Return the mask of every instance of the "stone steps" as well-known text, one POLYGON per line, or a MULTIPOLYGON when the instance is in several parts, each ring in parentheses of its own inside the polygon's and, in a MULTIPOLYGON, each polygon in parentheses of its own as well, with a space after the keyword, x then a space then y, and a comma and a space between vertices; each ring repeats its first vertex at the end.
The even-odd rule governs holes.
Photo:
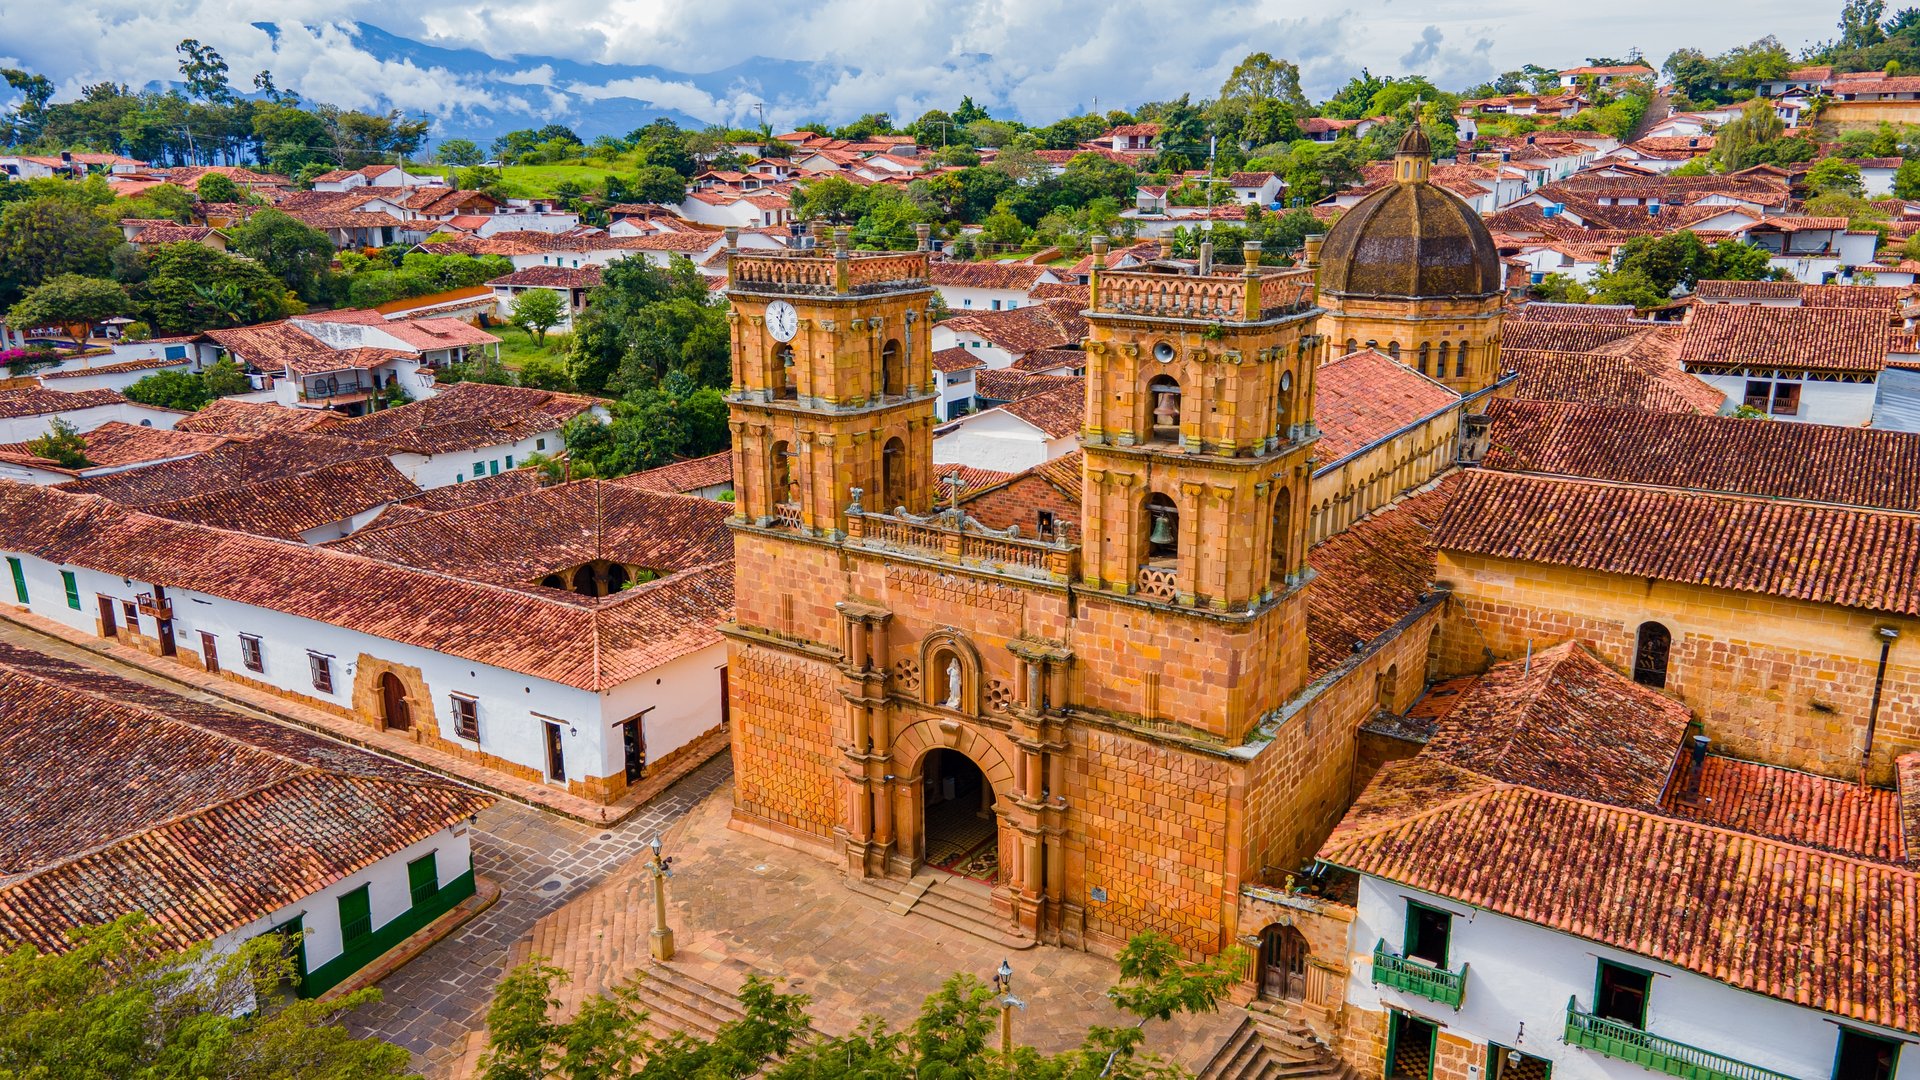
POLYGON ((917 902, 910 906, 909 912, 1016 951, 1030 949, 1037 944, 1034 939, 1014 930, 1007 919, 994 909, 989 895, 983 890, 976 891, 954 881, 930 878, 931 884, 923 889, 917 902))
POLYGON ((1355 1080, 1352 1070, 1317 1040, 1303 1023, 1258 1006, 1250 1007, 1246 1019, 1197 1075, 1197 1080, 1355 1080))
POLYGON ((671 965, 655 963, 644 968, 633 984, 639 1005, 648 1011, 648 1026, 660 1037, 682 1032, 702 1041, 711 1040, 725 1023, 745 1018, 745 1014, 733 996, 675 969, 671 965))

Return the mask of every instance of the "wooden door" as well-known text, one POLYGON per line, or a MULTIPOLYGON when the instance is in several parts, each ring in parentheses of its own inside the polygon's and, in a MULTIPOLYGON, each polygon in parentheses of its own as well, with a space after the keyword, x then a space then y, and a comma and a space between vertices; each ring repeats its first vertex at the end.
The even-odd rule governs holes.
POLYGON ((221 670, 217 652, 217 644, 215 636, 209 632, 201 631, 199 635, 202 657, 205 669, 210 673, 217 673, 221 670))
POLYGON ((160 655, 164 657, 175 657, 177 653, 173 624, 171 619, 157 619, 157 632, 160 655))
POLYGON ((102 637, 116 637, 118 629, 117 622, 117 606, 114 600, 105 596, 98 596, 99 632, 102 637))
POLYGON ((1304 937, 1296 927, 1275 925, 1264 929, 1261 936, 1261 996, 1270 1000, 1301 999, 1304 995, 1308 948, 1304 937))
POLYGON ((546 752, 549 780, 556 782, 565 782, 566 778, 563 747, 560 728, 557 724, 545 723, 546 752))
POLYGON ((389 672, 381 674, 380 683, 383 716, 387 730, 398 731, 407 731, 411 729, 410 712, 403 684, 394 674, 389 672))
POLYGON ((638 782, 644 775, 646 757, 642 717, 635 717, 622 725, 623 732, 624 771, 626 781, 630 784, 638 782))

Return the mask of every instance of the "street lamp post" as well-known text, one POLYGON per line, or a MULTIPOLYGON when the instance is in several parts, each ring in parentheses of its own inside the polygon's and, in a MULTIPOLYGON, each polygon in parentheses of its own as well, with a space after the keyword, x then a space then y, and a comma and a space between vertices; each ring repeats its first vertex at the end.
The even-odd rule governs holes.
POLYGON ((650 941, 652 957, 660 962, 672 959, 675 949, 673 932, 669 927, 667 921, 665 883, 672 875, 671 869, 672 857, 662 857, 662 842, 657 836, 650 844, 652 854, 647 869, 652 878, 652 895, 655 919, 650 941))
POLYGON ((1012 1054, 1012 1013, 1015 1008, 1025 1008, 1025 1003, 1011 994, 1011 984, 1013 971, 1008 960, 1004 959, 992 976, 995 993, 1000 995, 1002 1052, 1010 1075, 1013 1069, 1012 1054))

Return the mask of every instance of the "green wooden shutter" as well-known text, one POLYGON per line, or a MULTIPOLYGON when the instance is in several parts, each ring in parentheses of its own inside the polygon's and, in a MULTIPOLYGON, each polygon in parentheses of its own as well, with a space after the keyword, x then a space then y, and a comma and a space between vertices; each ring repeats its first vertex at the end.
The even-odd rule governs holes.
POLYGON ((22 562, 17 557, 7 557, 6 561, 9 565, 17 600, 22 605, 30 603, 22 562))
POLYGON ((80 593, 77 583, 76 575, 70 571, 60 571, 64 587, 66 600, 69 607, 74 610, 81 610, 81 605, 80 593))
POLYGON ((427 900, 431 899, 438 890, 437 868, 435 855, 430 853, 422 858, 409 862, 407 867, 411 900, 414 905, 418 905, 427 900))
POLYGON ((338 910, 342 933, 343 944, 351 945, 372 935, 370 900, 367 886, 363 885, 339 897, 338 910))

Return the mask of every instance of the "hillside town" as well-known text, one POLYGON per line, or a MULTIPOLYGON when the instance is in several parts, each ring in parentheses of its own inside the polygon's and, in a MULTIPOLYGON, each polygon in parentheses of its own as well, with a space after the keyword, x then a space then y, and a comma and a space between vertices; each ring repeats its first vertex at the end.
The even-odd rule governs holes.
POLYGON ((1296 64, 1252 43, 1220 88, 1037 124, 966 99, 918 117, 693 129, 666 120, 588 141, 560 121, 479 144, 453 125, 308 101, 186 39, 172 87, 86 86, 9 67, 0 164, 0 1076, 480 1079, 905 1077, 1263 1080, 1917 1080, 1920 1057, 1920 75, 1920 13, 1848 0, 1834 41, 1559 58, 1467 87, 1366 71, 1314 101, 1296 64))

